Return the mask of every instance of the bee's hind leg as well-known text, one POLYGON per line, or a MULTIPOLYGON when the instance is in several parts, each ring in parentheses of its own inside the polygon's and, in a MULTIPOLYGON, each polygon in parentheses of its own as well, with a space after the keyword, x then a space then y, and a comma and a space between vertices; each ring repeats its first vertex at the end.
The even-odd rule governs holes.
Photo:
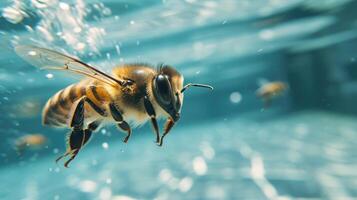
POLYGON ((156 134, 156 142, 158 145, 160 141, 160 137, 158 124, 156 118, 156 114, 154 108, 152 104, 147 96, 145 96, 144 99, 144 103, 145 109, 148 115, 150 116, 152 125, 156 134))
POLYGON ((127 135, 122 142, 127 143, 131 135, 131 129, 129 124, 126 121, 125 122, 121 113, 115 105, 114 103, 110 103, 109 105, 109 109, 113 118, 117 123, 118 121, 118 127, 127 133, 127 135))
POLYGON ((80 150, 89 140, 94 130, 97 129, 100 124, 100 121, 95 121, 89 124, 87 129, 83 130, 84 124, 84 103, 88 100, 87 97, 82 97, 78 102, 74 111, 73 116, 70 122, 70 127, 72 128, 72 132, 69 135, 67 139, 67 148, 68 148, 65 154, 57 158, 56 161, 57 162, 64 157, 71 155, 70 159, 65 162, 64 166, 68 168, 68 165, 77 155, 80 150))
POLYGON ((78 132, 72 131, 70 134, 68 144, 70 149, 73 149, 66 155, 71 155, 70 159, 65 162, 64 166, 68 168, 68 164, 76 157, 80 150, 82 148, 85 146, 91 137, 92 136, 92 132, 96 130, 99 126, 101 121, 94 121, 88 125, 87 129, 78 132))
POLYGON ((82 97, 78 102, 74 111, 72 118, 70 122, 70 127, 72 128, 72 132, 70 132, 68 137, 67 140, 67 149, 66 153, 56 159, 56 163, 57 162, 61 159, 71 154, 71 158, 67 161, 65 162, 64 166, 67 167, 70 162, 75 158, 84 142, 85 135, 84 132, 83 128, 84 122, 84 108, 85 98, 87 97, 82 97))

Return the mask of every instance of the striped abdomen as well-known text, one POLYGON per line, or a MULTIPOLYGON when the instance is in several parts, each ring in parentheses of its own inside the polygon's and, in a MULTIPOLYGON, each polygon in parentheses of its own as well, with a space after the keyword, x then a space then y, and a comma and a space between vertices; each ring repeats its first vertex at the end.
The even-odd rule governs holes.
MULTIPOLYGON (((55 94, 52 98, 49 99, 44 108, 42 113, 43 123, 45 125, 62 127, 67 126, 69 121, 72 117, 71 115, 77 100, 84 96, 86 96, 90 99, 97 105, 103 107, 103 103, 109 98, 104 87, 98 86, 94 81, 88 80, 84 80, 76 84, 71 85, 55 94)), ((91 117, 91 116, 96 114, 86 105, 85 108, 85 118, 91 117)))

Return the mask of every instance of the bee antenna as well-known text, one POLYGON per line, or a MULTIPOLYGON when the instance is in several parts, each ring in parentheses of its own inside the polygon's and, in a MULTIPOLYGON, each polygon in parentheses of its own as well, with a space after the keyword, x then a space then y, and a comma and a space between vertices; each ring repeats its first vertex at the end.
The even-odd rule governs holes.
POLYGON ((188 88, 192 86, 196 87, 207 88, 213 90, 214 88, 212 86, 203 84, 189 83, 185 85, 181 91, 182 94, 187 88, 188 88))

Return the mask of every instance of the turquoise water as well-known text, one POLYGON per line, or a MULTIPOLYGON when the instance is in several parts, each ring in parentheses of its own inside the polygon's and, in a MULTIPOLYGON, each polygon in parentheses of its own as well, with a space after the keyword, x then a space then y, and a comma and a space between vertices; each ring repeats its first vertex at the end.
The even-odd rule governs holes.
POLYGON ((355 191, 356 162, 354 149, 356 145, 356 117, 349 117, 318 111, 306 111, 282 116, 270 121, 254 122, 235 118, 217 122, 205 122, 200 125, 182 126, 173 131, 162 150, 154 145, 150 134, 140 133, 133 137, 130 144, 126 145, 117 139, 113 139, 115 133, 110 137, 100 138, 109 143, 109 149, 104 149, 100 143, 92 144, 82 151, 79 157, 68 170, 53 162, 55 153, 51 152, 46 158, 35 158, 32 154, 27 162, 3 167, 0 172, 3 181, 0 185, 3 199, 72 199, 76 198, 83 199, 277 199, 335 199, 351 197, 355 191), (16 193, 9 185, 16 186, 16 193))
POLYGON ((357 94, 356 52, 357 32, 355 8, 357 1, 347 0, 293 0, 289 1, 277 0, 198 1, 194 0, 178 1, 155 1, 74 0, 70 1, 44 0, 12 1, 0 1, 0 144, 0 199, 8 200, 19 199, 33 200, 42 199, 97 199, 101 200, 166 199, 357 199, 356 148, 357 131, 355 98, 357 94), (60 163, 56 164, 54 160, 65 151, 65 137, 67 130, 41 126, 41 110, 48 98, 67 85, 79 81, 77 77, 51 71, 43 71, 31 66, 16 55, 13 48, 23 44, 38 45, 75 56, 106 72, 117 65, 136 62, 153 64, 166 63, 172 65, 185 76, 185 82, 196 82, 209 84, 216 88, 211 92, 195 88, 186 93, 181 119, 166 138, 164 146, 159 148, 154 142, 154 135, 149 124, 135 129, 128 145, 121 141, 124 135, 113 126, 103 126, 67 169, 60 163), (285 82, 289 88, 266 108, 256 94, 258 87, 273 81, 285 82), (36 148, 26 148, 20 156, 16 151, 16 141, 26 134, 42 134, 46 139, 46 143, 36 148))

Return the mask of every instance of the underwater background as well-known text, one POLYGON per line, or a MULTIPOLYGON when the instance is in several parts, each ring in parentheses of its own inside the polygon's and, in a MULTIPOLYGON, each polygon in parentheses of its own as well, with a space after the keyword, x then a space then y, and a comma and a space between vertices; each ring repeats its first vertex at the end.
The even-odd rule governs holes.
POLYGON ((0 4, 0 200, 75 199, 123 200, 142 199, 277 199, 281 200, 298 199, 357 199, 357 108, 356 104, 357 92, 357 0, 234 0, 211 1, 191 0, 152 0, 140 1, 118 0, 2 0, 0 4), (149 123, 133 130, 133 134, 127 145, 121 141, 125 135, 114 126, 102 127, 67 169, 62 162, 55 164, 55 159, 65 151, 65 138, 68 130, 45 127, 41 125, 41 111, 48 98, 67 85, 77 82, 78 78, 61 73, 40 70, 23 61, 14 51, 14 47, 23 44, 31 44, 65 52, 108 72, 115 66, 126 63, 170 64, 184 75, 186 83, 193 82, 205 83, 214 86, 214 91, 193 88, 186 93, 181 118, 167 137, 162 147, 157 146, 149 123), (287 84, 287 89, 267 107, 256 94, 257 88, 275 81, 287 84), (20 139, 29 134, 41 134, 45 139, 44 144, 26 148, 20 155, 16 147, 20 139))

